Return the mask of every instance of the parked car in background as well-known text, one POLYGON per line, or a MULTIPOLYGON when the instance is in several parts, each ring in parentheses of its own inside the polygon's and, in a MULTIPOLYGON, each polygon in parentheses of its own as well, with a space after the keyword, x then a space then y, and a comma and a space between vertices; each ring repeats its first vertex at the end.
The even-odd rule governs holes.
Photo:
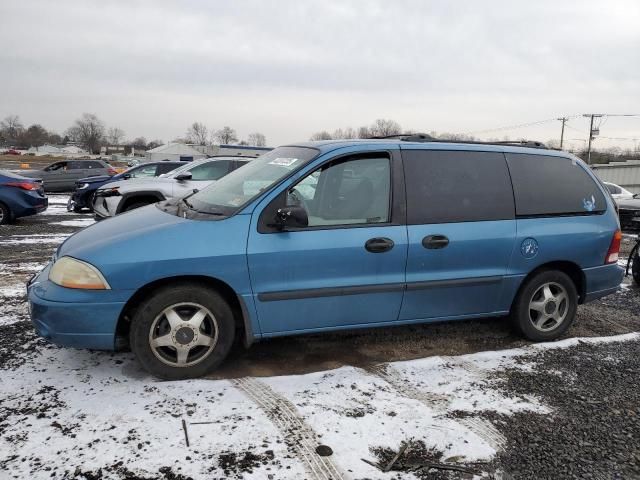
POLYGON ((619 200, 626 200, 630 199, 637 198, 638 195, 633 193, 618 185, 611 183, 607 182, 603 182, 606 187, 614 200, 618 201, 619 200))
POLYGON ((40 170, 21 170, 16 173, 23 176, 33 178, 38 178, 43 180, 45 191, 50 192, 57 192, 70 191, 74 190, 76 181, 83 178, 93 176, 112 176, 116 174, 116 170, 103 160, 64 160, 52 164, 40 170))
POLYGON ((630 198, 632 199, 618 200, 617 202, 619 217, 622 228, 626 230, 640 230, 640 198, 630 198))
POLYGON ((48 266, 30 281, 28 289, 31 317, 38 334, 61 345, 109 350, 129 346, 145 369, 160 377, 174 379, 204 376, 223 361, 240 333, 248 345, 259 339, 296 334, 483 317, 507 316, 524 337, 536 342, 561 338, 574 321, 578 305, 618 291, 625 270, 617 264, 621 235, 613 200, 585 163, 567 152, 510 145, 425 141, 423 136, 410 135, 398 139, 312 142, 276 148, 187 198, 170 200, 92 225, 65 240, 48 266))
POLYGON ((10 223, 17 218, 34 215, 47 209, 48 204, 48 200, 46 196, 40 179, 27 178, 5 170, 0 170, 0 225, 10 223))
POLYGON ((21 152, 17 150, 13 149, 9 149, 3 152, 4 155, 17 155, 17 156, 21 155, 21 152))
POLYGON ((132 167, 121 173, 111 176, 96 176, 84 178, 76 181, 75 191, 69 199, 67 207, 68 211, 80 212, 86 208, 93 211, 93 201, 96 190, 111 182, 136 178, 153 178, 169 172, 185 164, 184 162, 176 161, 163 161, 142 164, 132 167))
POLYGON ((249 162, 250 158, 240 157, 213 157, 187 163, 167 174, 154 178, 139 178, 111 183, 97 190, 94 196, 93 208, 97 220, 109 217, 166 199, 176 197, 180 198, 206 186, 249 162))

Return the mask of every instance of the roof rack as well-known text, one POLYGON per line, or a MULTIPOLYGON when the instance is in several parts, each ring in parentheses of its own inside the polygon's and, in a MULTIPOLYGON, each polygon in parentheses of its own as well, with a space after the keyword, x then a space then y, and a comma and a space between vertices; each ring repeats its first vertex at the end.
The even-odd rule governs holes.
POLYGON ((483 141, 461 140, 435 138, 430 135, 422 133, 408 133, 404 134, 399 134, 383 136, 370 137, 374 139, 391 139, 396 138, 401 141, 416 142, 452 143, 488 145, 506 145, 527 147, 531 148, 548 149, 548 148, 544 143, 537 141, 522 139, 524 140, 504 141, 483 141))

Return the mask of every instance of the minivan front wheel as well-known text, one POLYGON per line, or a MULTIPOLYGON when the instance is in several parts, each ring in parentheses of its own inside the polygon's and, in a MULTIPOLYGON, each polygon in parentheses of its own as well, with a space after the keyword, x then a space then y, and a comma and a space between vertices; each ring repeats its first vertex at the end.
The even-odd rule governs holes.
POLYGON ((165 379, 173 380, 198 377, 207 374, 220 364, 227 355, 233 343, 235 331, 235 325, 231 309, 221 296, 215 291, 200 285, 184 285, 162 288, 140 305, 133 317, 130 333, 131 348, 144 368, 152 374, 165 379))
POLYGON ((520 290, 512 311, 513 322, 518 330, 528 339, 534 341, 547 341, 556 339, 566 332, 573 322, 577 311, 578 296, 576 288, 570 277, 561 271, 543 271, 530 278, 520 290))

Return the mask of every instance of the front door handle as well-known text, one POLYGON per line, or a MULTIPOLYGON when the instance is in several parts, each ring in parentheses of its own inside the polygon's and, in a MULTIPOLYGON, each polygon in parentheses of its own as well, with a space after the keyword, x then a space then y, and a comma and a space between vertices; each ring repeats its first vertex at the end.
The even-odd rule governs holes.
POLYGON ((394 243, 391 239, 384 237, 376 237, 368 240, 365 244, 365 249, 370 252, 375 253, 382 253, 390 250, 394 247, 394 243))
POLYGON ((423 238, 422 243, 423 247, 427 249, 441 249, 447 247, 449 243, 449 239, 446 236, 438 234, 430 235, 423 238))

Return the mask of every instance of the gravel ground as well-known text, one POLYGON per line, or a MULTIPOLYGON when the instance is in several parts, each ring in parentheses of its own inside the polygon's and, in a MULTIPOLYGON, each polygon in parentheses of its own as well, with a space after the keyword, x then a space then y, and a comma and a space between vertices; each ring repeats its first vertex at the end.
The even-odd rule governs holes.
MULTIPOLYGON (((91 216, 66 213, 64 196, 52 194, 48 212, 0 229, 0 478, 154 479, 219 478, 320 478, 308 474, 310 461, 291 438, 306 438, 302 445, 311 450, 314 439, 330 444, 335 452, 321 468, 340 473, 331 478, 394 478, 451 479, 472 478, 467 473, 417 467, 418 462, 450 462, 471 468, 484 478, 560 478, 640 479, 640 400, 637 385, 640 342, 636 337, 605 344, 600 338, 637 332, 640 319, 640 291, 626 282, 620 292, 579 308, 577 320, 564 338, 598 338, 598 343, 559 344, 562 348, 537 349, 514 334, 502 318, 283 338, 258 344, 247 350, 237 348, 223 367, 205 380, 184 383, 158 382, 141 371, 130 354, 76 351, 52 346, 34 336, 24 300, 24 280, 46 263, 61 240, 91 222, 91 216), (179 425, 156 431, 149 425, 166 416, 214 422, 215 439, 203 434, 194 441, 209 446, 182 450, 183 433, 179 425), (359 459, 388 462, 403 442, 410 442, 411 449, 389 474, 378 471, 359 459), (108 413, 90 411, 103 402, 108 413), (492 359, 490 367, 483 363, 486 355, 492 359), (84 398, 95 398, 89 407, 84 398), (129 404, 133 413, 123 413, 129 404)), ((633 238, 624 238, 623 254, 631 249, 633 238)))

